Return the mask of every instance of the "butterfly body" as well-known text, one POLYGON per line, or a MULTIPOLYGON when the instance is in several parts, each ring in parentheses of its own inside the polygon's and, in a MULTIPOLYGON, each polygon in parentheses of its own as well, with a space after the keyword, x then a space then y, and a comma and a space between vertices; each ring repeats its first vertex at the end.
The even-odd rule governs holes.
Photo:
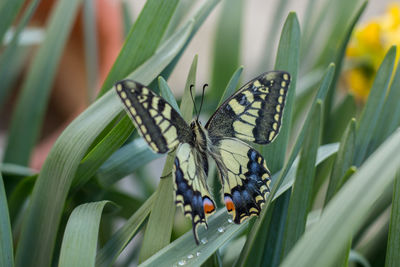
POLYGON ((280 128, 285 100, 290 80, 289 74, 282 71, 274 71, 265 73, 250 81, 224 102, 211 117, 203 128, 197 117, 188 125, 175 109, 163 99, 147 88, 136 82, 128 80, 121 81, 116 84, 116 90, 139 132, 153 150, 158 153, 165 153, 176 148, 176 156, 174 162, 173 174, 176 205, 182 207, 184 214, 192 220, 195 239, 198 244, 197 227, 202 224, 207 226, 207 218, 216 211, 216 207, 206 181, 208 173, 209 159, 214 160, 218 170, 223 190, 223 200, 228 211, 233 217, 234 223, 240 223, 247 218, 260 213, 269 189, 270 173, 262 156, 246 142, 266 144, 274 140, 278 133, 280 128))

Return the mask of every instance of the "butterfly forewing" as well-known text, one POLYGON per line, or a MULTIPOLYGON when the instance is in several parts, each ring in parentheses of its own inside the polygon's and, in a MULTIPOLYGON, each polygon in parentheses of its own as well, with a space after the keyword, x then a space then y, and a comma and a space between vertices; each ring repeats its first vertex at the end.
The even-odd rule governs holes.
POLYGON ((174 180, 174 186, 176 194, 176 202, 177 206, 181 206, 183 208, 184 214, 192 220, 193 227, 193 231, 195 238, 197 244, 198 241, 197 227, 202 224, 207 225, 206 217, 215 212, 215 204, 209 192, 206 180, 206 174, 204 169, 202 168, 201 159, 197 158, 197 150, 186 142, 178 147, 175 159, 173 172, 174 180))
POLYGON ((224 138, 217 141, 215 146, 218 150, 217 157, 215 158, 222 182, 224 196, 224 200, 227 210, 232 214, 235 223, 240 223, 249 216, 259 215, 262 207, 265 202, 265 197, 269 191, 270 173, 263 158, 259 153, 244 142, 235 138, 224 138))
POLYGON ((116 91, 120 97, 127 111, 139 132, 153 150, 158 153, 164 153, 175 147, 182 142, 190 142, 192 133, 190 128, 184 120, 175 109, 162 98, 158 96, 151 90, 139 83, 129 80, 123 80, 115 84, 116 91))
POLYGON ((226 137, 236 137, 243 140, 261 144, 266 144, 272 142, 278 134, 280 129, 285 101, 290 80, 290 76, 287 72, 279 71, 271 71, 263 74, 246 84, 224 102, 217 110, 210 119, 206 125, 210 139, 215 140, 226 137))

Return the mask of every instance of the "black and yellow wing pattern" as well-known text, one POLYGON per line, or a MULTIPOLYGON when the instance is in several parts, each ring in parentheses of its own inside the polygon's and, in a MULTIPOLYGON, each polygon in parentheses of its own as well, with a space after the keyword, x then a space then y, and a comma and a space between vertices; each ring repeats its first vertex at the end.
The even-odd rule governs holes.
POLYGON ((175 109, 162 98, 158 96, 150 89, 137 82, 129 80, 124 80, 119 82, 115 86, 116 90, 135 126, 139 133, 156 153, 165 153, 176 147, 180 143, 189 142, 192 137, 192 131, 184 120, 175 109))
POLYGON ((208 189, 206 181, 207 171, 205 167, 208 163, 204 162, 204 158, 198 158, 193 142, 193 131, 175 109, 166 101, 162 98, 158 96, 150 89, 137 82, 129 80, 124 80, 115 84, 115 88, 135 126, 140 134, 153 150, 158 153, 165 153, 177 147, 178 147, 174 163, 174 169, 172 173, 174 178, 175 199, 177 206, 181 206, 185 215, 191 219, 193 224, 193 230, 197 244, 198 242, 197 227, 202 224, 207 225, 207 216, 215 212, 215 204, 208 189))
POLYGON ((283 111, 290 82, 290 74, 282 71, 272 71, 260 75, 246 84, 224 102, 211 117, 205 126, 215 151, 214 158, 218 168, 223 188, 225 205, 227 209, 233 216, 235 223, 240 223, 248 217, 259 214, 269 191, 270 174, 265 161, 259 153, 246 143, 241 140, 262 144, 267 144, 273 141, 279 132, 282 121, 283 111))
POLYGON ((211 139, 215 138, 234 137, 259 144, 266 144, 272 142, 279 132, 287 93, 290 82, 290 76, 287 72, 277 71, 272 71, 261 75, 246 84, 224 102, 211 117, 205 126, 211 139))
POLYGON ((282 123, 283 112, 290 81, 289 73, 282 71, 272 71, 260 75, 246 84, 224 102, 211 117, 204 128, 196 118, 189 126, 173 107, 147 87, 130 80, 124 80, 116 83, 115 88, 128 113, 139 132, 153 150, 158 153, 165 153, 177 147, 173 173, 176 205, 182 207, 185 215, 192 220, 194 237, 197 244, 200 243, 196 228, 202 224, 207 226, 207 217, 215 212, 216 207, 206 181, 208 173, 208 155, 215 160, 223 188, 223 197, 227 210, 233 217, 234 223, 240 223, 248 217, 260 214, 263 205, 269 191, 270 173, 262 156, 246 142, 251 142, 259 144, 267 144, 273 141, 278 134, 282 123))

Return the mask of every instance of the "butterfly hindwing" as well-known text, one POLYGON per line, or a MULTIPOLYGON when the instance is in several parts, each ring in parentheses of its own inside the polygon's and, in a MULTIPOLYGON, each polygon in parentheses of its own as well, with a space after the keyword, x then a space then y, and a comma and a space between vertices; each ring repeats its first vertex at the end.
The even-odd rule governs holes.
POLYGON ((272 142, 279 132, 288 88, 290 81, 290 76, 287 72, 281 71, 272 71, 261 75, 246 84, 224 102, 213 115, 205 126, 209 133, 210 139, 218 139, 226 137, 235 137, 243 140, 261 144, 266 144, 272 142))
POLYGON ((115 84, 116 91, 120 97, 127 111, 139 132, 153 150, 158 153, 164 153, 175 147, 181 142, 188 142, 191 138, 192 133, 188 125, 175 109, 162 98, 158 96, 150 89, 137 82, 129 80, 123 80, 115 84))
POLYGON ((269 192, 270 174, 265 161, 259 153, 244 142, 235 138, 225 138, 220 140, 214 145, 217 149, 216 153, 218 158, 215 158, 222 182, 224 197, 224 201, 228 212, 232 214, 235 223, 240 223, 249 216, 259 215, 267 194, 269 192))
POLYGON ((177 206, 181 206, 184 212, 185 216, 189 217, 192 221, 193 231, 195 237, 196 243, 200 243, 198 241, 197 227, 202 224, 207 225, 207 217, 215 212, 215 204, 209 192, 206 180, 207 175, 202 167, 204 165, 193 147, 187 143, 183 143, 178 147, 174 163, 173 178, 174 176, 174 186, 176 194, 176 202, 177 206))

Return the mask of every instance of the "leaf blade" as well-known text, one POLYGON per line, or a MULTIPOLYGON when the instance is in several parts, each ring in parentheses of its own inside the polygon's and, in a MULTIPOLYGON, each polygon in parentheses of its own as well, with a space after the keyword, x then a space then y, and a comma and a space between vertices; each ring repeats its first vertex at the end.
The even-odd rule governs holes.
POLYGON ((101 215, 105 206, 110 201, 100 201, 96 202, 83 204, 75 208, 70 216, 64 233, 59 260, 59 266, 94 266, 95 261, 96 251, 101 215))
POLYGON ((51 86, 55 77, 57 66, 62 54, 66 41, 79 7, 81 0, 63 0, 58 2, 52 13, 48 24, 46 37, 44 41, 37 52, 31 65, 27 76, 22 85, 22 90, 12 117, 11 123, 8 135, 8 140, 4 156, 4 162, 27 165, 29 161, 31 153, 38 138, 51 86), (30 131, 26 131, 27 127, 30 131))
POLYGON ((400 131, 396 131, 370 156, 360 168, 358 172, 349 180, 327 206, 319 222, 314 225, 313 228, 306 232, 283 262, 282 266, 297 266, 324 265, 332 263, 336 260, 336 256, 344 246, 348 239, 355 230, 360 227, 370 208, 385 189, 393 180, 395 174, 400 163, 400 158, 398 151, 400 148, 400 131), (376 180, 377 175, 383 179, 376 180))

